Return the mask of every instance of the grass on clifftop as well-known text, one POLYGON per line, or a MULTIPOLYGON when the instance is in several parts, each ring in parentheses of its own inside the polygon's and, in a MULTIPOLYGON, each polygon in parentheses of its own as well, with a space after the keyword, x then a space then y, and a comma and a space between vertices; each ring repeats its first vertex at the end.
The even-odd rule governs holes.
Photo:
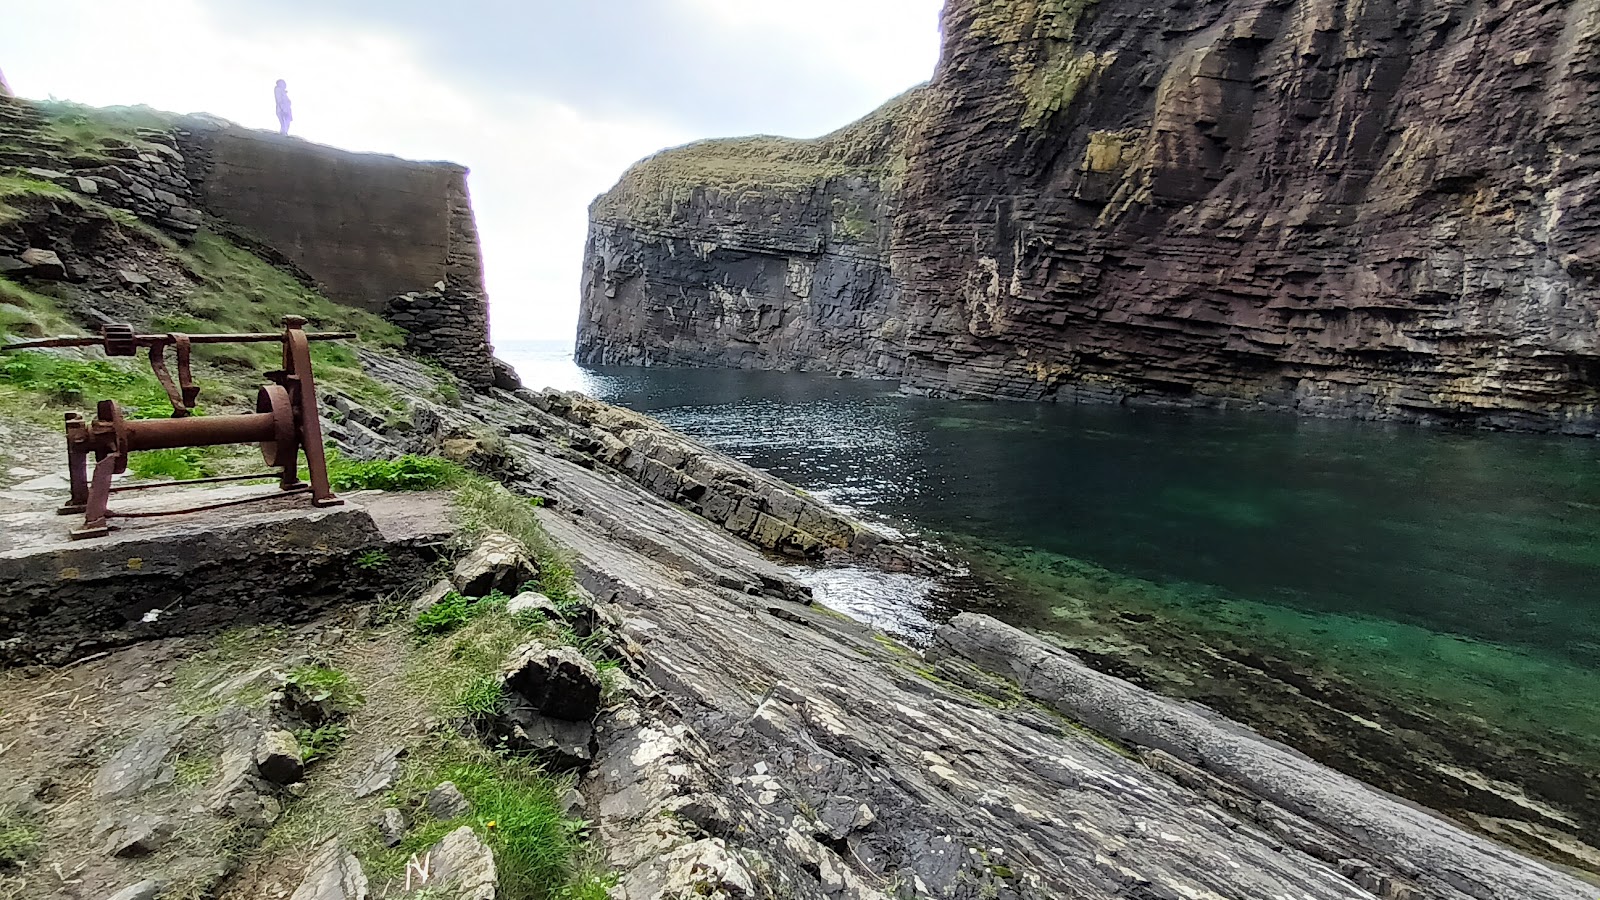
POLYGON ((150 146, 138 134, 139 128, 168 130, 179 117, 147 106, 95 107, 64 101, 34 102, 33 107, 44 117, 46 134, 63 142, 65 154, 92 157, 105 157, 104 150, 108 145, 119 144, 138 146, 150 146))
POLYGON ((596 200, 590 212, 594 220, 663 225, 673 219, 677 207, 692 200, 696 190, 703 189, 734 196, 751 192, 791 197, 820 186, 833 178, 855 175, 877 181, 896 178, 904 169, 903 147, 910 129, 920 118, 926 97, 921 86, 898 96, 863 119, 815 140, 760 136, 702 141, 658 153, 630 167, 617 186, 596 200))

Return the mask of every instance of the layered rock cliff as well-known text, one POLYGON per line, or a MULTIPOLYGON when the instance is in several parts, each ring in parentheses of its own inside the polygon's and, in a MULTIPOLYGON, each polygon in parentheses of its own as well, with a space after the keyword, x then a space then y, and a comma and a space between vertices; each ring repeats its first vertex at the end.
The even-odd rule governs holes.
POLYGON ((1209 0, 1151 5, 1119 0, 948 0, 942 61, 929 85, 841 135, 883 120, 869 166, 822 168, 803 180, 772 176, 788 158, 839 160, 839 134, 808 143, 761 139, 693 145, 644 160, 593 207, 578 358, 595 363, 703 364, 838 371, 900 378, 909 389, 962 396, 1279 407, 1312 414, 1460 421, 1491 426, 1595 433, 1600 421, 1600 1, 1520 0, 1490 6, 1455 0, 1209 0), (843 211, 860 208, 868 240, 851 240, 843 211))

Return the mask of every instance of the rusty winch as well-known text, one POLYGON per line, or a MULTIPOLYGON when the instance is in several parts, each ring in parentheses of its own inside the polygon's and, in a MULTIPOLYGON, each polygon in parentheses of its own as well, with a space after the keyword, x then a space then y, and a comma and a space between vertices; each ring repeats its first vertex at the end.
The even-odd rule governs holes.
POLYGON ((100 346, 107 356, 135 356, 140 348, 147 349, 151 368, 171 400, 171 419, 126 419, 115 400, 99 401, 95 420, 87 423, 79 413, 69 412, 65 417, 71 497, 59 511, 62 515, 85 514, 84 525, 71 533, 75 539, 108 534, 110 517, 138 518, 196 512, 267 499, 286 493, 310 492, 313 504, 322 507, 342 504, 332 491, 327 472, 309 342, 355 338, 354 332, 307 333, 303 316, 285 316, 283 333, 136 335, 130 325, 104 325, 100 337, 44 339, 0 346, 2 350, 100 346), (200 390, 193 382, 190 359, 194 344, 281 342, 283 369, 266 373, 269 383, 259 389, 254 414, 192 416, 200 390), (112 476, 126 471, 129 452, 200 447, 257 442, 270 472, 112 487, 112 476), (107 508, 112 493, 176 485, 252 480, 278 478, 278 491, 182 509, 153 512, 114 513, 107 508), (175 382, 165 360, 168 347, 175 351, 178 376, 175 382), (310 485, 298 478, 298 457, 304 452, 310 485), (97 459, 91 478, 86 461, 91 453, 97 459))

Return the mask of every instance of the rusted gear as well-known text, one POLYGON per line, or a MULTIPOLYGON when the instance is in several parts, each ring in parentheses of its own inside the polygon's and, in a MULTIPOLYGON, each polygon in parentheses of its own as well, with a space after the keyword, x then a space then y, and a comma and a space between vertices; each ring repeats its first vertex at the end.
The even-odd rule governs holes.
POLYGON ((101 332, 104 345, 104 351, 108 357, 130 357, 136 355, 138 347, 133 327, 125 323, 110 323, 102 326, 101 332))

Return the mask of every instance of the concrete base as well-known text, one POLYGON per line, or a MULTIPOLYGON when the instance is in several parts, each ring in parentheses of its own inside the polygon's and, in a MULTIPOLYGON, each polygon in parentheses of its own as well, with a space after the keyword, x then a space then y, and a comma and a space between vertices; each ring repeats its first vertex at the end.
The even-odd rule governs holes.
MULTIPOLYGON (((82 522, 58 515, 49 503, 0 514, 0 667, 34 663, 61 664, 108 647, 252 622, 302 620, 336 604, 368 601, 434 560, 451 534, 448 494, 367 492, 348 495, 346 506, 315 509, 303 495, 291 495, 246 505, 168 517, 114 519, 110 535, 84 540, 71 540, 70 530, 82 522)), ((261 486, 232 486, 119 496, 118 512, 151 512, 220 502, 263 491, 261 486)))

